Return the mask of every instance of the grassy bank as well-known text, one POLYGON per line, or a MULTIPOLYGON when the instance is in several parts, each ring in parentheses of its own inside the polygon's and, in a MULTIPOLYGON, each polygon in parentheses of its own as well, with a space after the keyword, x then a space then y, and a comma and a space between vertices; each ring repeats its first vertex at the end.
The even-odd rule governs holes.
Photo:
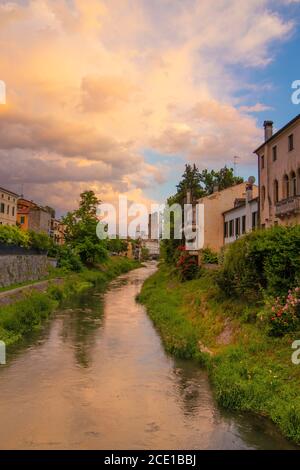
POLYGON ((158 272, 145 282, 139 300, 146 306, 150 316, 161 335, 167 351, 181 358, 193 358, 208 368, 215 395, 219 403, 227 408, 254 412, 268 417, 279 426, 284 435, 300 445, 300 366, 293 365, 291 358, 293 351, 290 346, 294 341, 300 339, 300 332, 278 338, 268 336, 255 317, 263 306, 246 304, 241 301, 229 300, 222 296, 214 280, 215 276, 214 272, 207 272, 199 279, 182 283, 177 280, 166 266, 161 266, 158 272))
POLYGON ((0 307, 0 340, 4 341, 8 346, 20 340, 28 333, 41 327, 43 321, 48 318, 53 311, 58 307, 61 301, 70 296, 89 288, 96 287, 105 289, 109 281, 121 274, 129 271, 140 265, 135 261, 120 257, 112 257, 96 269, 84 269, 82 272, 65 274, 63 281, 60 285, 50 283, 46 292, 28 291, 23 298, 10 305, 0 307))

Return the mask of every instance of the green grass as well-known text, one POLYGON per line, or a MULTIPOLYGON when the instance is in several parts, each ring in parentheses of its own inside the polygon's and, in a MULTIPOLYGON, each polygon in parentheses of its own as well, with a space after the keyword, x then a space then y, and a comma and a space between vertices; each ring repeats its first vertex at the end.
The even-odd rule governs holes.
POLYGON ((20 340, 29 333, 40 328, 42 324, 58 306, 61 301, 70 296, 92 287, 102 288, 105 289, 109 281, 121 274, 129 271, 139 266, 139 262, 120 257, 115 257, 109 259, 97 269, 85 269, 79 273, 74 273, 64 274, 64 279, 63 283, 59 285, 50 283, 46 291, 42 293, 35 290, 30 290, 24 294, 23 298, 9 305, 0 307, 0 340, 4 341, 8 346, 20 340))
POLYGON ((216 286, 213 272, 206 272, 200 279, 181 283, 172 275, 170 269, 162 265, 159 270, 145 282, 138 299, 146 305, 150 317, 159 331, 167 351, 181 358, 193 358, 208 368, 215 395, 219 403, 226 408, 254 412, 268 417, 279 426, 284 435, 300 445, 300 366, 293 365, 291 361, 292 350, 291 345, 295 339, 300 339, 300 332, 280 338, 271 338, 256 318, 263 305, 249 305, 237 300, 225 298, 216 286), (225 341, 220 341, 220 334, 227 328, 230 333, 225 341), (210 354, 204 350, 203 344, 210 354))

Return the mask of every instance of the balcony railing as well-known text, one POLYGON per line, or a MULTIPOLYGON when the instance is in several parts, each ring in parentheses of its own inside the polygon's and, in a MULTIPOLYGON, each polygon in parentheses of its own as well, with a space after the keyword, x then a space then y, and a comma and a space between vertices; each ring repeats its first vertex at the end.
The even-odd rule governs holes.
POLYGON ((295 214, 300 213, 300 195, 297 195, 280 201, 276 204, 275 208, 275 212, 276 216, 280 218, 291 215, 295 214))

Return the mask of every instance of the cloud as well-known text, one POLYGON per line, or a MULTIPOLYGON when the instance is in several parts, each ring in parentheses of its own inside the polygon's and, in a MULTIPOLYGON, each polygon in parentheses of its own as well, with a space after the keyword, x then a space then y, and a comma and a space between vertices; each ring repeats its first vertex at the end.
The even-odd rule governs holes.
POLYGON ((30 0, 24 1, 2 1, 0 5, 0 63, 1 77, 7 84, 7 105, 0 108, 0 151, 1 165, 0 184, 18 187, 23 182, 30 197, 49 199, 62 210, 73 207, 78 191, 90 185, 105 199, 110 199, 120 192, 145 199, 151 188, 154 200, 160 186, 167 178, 172 165, 148 164, 143 157, 146 149, 169 155, 180 155, 187 161, 195 161, 201 166, 209 165, 220 166, 237 154, 247 162, 262 136, 251 113, 268 109, 257 100, 257 84, 242 83, 236 75, 237 67, 242 70, 265 67, 275 58, 277 44, 289 39, 296 27, 293 21, 285 19, 281 8, 287 1, 253 0, 247 3, 236 0, 217 0, 213 3, 208 0, 111 0, 107 2, 100 0, 30 0), (241 102, 236 105, 235 91, 248 88, 247 105, 241 102))
POLYGON ((256 103, 255 105, 249 106, 240 106, 239 109, 240 111, 250 113, 257 113, 266 111, 271 110, 273 110, 273 108, 269 106, 265 105, 261 103, 256 103))

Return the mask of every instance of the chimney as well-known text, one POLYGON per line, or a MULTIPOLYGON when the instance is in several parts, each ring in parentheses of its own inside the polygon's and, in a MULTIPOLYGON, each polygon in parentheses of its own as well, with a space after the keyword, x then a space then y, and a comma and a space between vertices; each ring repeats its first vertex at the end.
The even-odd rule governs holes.
POLYGON ((264 121, 265 137, 265 141, 267 141, 272 137, 273 133, 273 121, 264 121))

